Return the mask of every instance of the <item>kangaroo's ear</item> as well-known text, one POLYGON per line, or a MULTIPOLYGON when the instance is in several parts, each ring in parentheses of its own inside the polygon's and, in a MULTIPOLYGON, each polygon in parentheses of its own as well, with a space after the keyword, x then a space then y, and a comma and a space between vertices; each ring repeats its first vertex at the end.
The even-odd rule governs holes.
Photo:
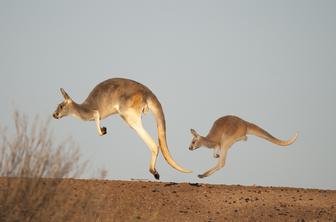
POLYGON ((70 96, 67 94, 63 88, 60 88, 60 90, 65 100, 71 100, 70 96))
POLYGON ((197 132, 193 129, 190 130, 192 134, 196 137, 199 136, 197 132))

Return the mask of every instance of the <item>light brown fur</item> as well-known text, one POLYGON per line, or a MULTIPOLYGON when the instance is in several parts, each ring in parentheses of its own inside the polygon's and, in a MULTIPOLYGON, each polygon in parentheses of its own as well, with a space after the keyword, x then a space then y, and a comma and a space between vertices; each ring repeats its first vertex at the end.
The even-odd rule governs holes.
POLYGON ((99 135, 106 135, 106 127, 100 127, 100 120, 114 114, 119 114, 122 118, 130 127, 134 129, 147 145, 151 151, 151 156, 150 171, 156 179, 159 179, 159 175, 155 167, 157 157, 159 152, 158 147, 151 137, 143 127, 141 119, 141 115, 149 110, 151 110, 154 115, 157 122, 159 145, 165 159, 172 167, 182 172, 188 173, 192 172, 181 167, 175 163, 169 152, 166 140, 166 124, 162 107, 158 99, 150 89, 143 85, 132 80, 120 78, 114 78, 102 82, 93 89, 87 98, 82 104, 78 104, 73 101, 63 89, 60 90, 65 99, 57 108, 53 115, 57 119, 70 115, 85 121, 95 121, 99 135))
POLYGON ((190 150, 194 150, 202 146, 214 149, 214 157, 219 159, 218 164, 204 173, 198 176, 202 178, 209 176, 218 170, 224 167, 227 153, 231 146, 236 142, 243 140, 247 141, 247 135, 254 135, 260 137, 280 146, 287 146, 295 142, 298 136, 297 132, 290 140, 286 141, 280 140, 274 137, 263 129, 252 123, 250 123, 238 117, 234 116, 225 116, 215 121, 207 136, 205 137, 199 135, 195 130, 191 129, 191 133, 193 134, 193 138, 189 148, 190 150))

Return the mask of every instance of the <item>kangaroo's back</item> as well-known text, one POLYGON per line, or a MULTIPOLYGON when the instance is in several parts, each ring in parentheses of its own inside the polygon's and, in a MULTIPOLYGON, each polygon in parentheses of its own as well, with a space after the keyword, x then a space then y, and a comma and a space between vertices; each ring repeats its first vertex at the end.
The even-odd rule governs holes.
POLYGON ((228 115, 230 116, 225 116, 220 118, 215 121, 207 136, 207 138, 211 140, 219 143, 224 134, 224 136, 233 136, 236 134, 238 134, 242 136, 246 134, 247 128, 247 123, 242 119, 236 116, 234 116, 228 115))
POLYGON ((111 100, 118 99, 118 100, 122 99, 126 99, 130 97, 135 94, 140 93, 144 96, 148 96, 154 94, 147 87, 133 80, 121 78, 113 78, 104 81, 98 84, 90 93, 85 101, 85 103, 89 103, 91 104, 99 102, 106 102, 107 99, 111 101, 111 100))
POLYGON ((88 106, 92 109, 96 109, 100 112, 102 116, 105 116, 116 111, 116 110, 120 105, 125 103, 131 98, 137 97, 143 104, 149 97, 153 97, 154 95, 149 88, 133 80, 121 78, 113 78, 104 81, 98 84, 90 93, 86 99, 83 103, 84 105, 88 106))

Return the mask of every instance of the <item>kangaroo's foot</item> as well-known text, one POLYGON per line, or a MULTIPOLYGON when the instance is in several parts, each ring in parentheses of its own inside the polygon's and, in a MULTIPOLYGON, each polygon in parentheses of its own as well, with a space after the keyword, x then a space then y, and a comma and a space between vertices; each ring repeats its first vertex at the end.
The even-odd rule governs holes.
POLYGON ((235 141, 247 141, 248 139, 248 137, 247 136, 243 136, 239 138, 235 141))
POLYGON ((202 179, 206 177, 207 176, 203 174, 199 174, 201 175, 198 175, 198 178, 202 179))
POLYGON ((100 136, 102 136, 106 134, 107 132, 107 128, 105 127, 101 127, 100 129, 101 133, 100 131, 100 136))
POLYGON ((156 180, 160 180, 160 176, 158 172, 156 172, 155 171, 154 176, 156 180))
POLYGON ((159 173, 155 170, 151 171, 153 170, 150 170, 150 174, 151 173, 157 181, 158 179, 159 181, 160 177, 159 173))

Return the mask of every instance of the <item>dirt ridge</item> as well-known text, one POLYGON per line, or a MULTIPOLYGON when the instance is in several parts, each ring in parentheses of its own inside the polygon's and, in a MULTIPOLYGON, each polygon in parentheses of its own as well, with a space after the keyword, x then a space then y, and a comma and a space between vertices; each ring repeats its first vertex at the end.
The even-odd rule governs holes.
MULTIPOLYGON (((91 200, 99 205, 96 210, 97 221, 217 221, 336 221, 336 191, 332 190, 306 189, 297 188, 279 187, 246 186, 236 185, 216 185, 192 183, 167 183, 133 180, 129 181, 87 180, 66 179, 62 181, 62 186, 72 190, 69 198, 74 200, 90 193, 91 195, 91 200)), ((77 213, 80 214, 80 208, 77 213)))

